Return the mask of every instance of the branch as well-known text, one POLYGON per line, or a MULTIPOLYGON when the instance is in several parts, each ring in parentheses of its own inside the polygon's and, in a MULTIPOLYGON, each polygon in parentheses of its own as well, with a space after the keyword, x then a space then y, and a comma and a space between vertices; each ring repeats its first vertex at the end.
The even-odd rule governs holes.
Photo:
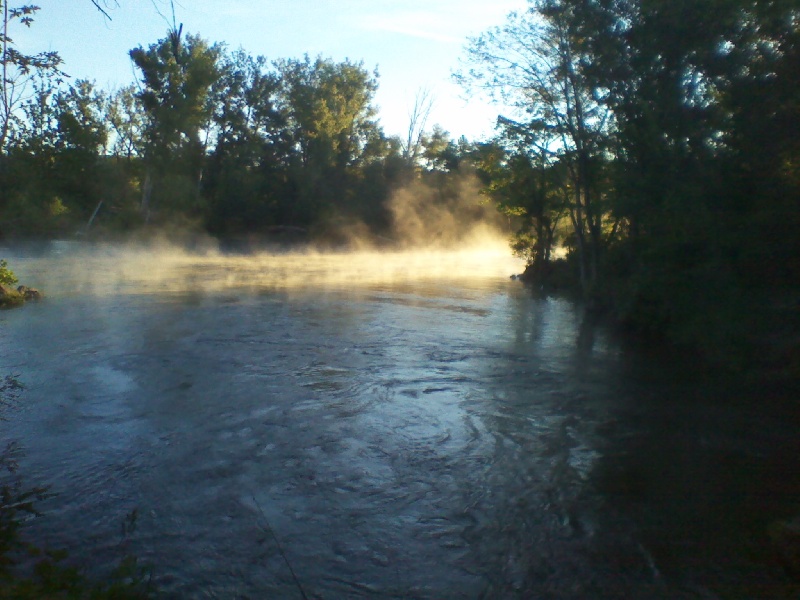
POLYGON ((100 5, 100 0, 90 0, 92 3, 101 14, 110 21, 112 20, 110 15, 104 7, 100 5))

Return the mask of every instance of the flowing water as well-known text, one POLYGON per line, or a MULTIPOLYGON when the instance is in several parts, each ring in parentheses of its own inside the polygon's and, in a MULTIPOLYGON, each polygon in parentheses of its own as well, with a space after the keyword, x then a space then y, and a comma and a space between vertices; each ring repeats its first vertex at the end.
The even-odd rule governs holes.
POLYGON ((29 483, 46 483, 56 495, 40 505, 45 515, 28 524, 28 534, 40 542, 69 550, 71 559, 102 575, 129 552, 152 566, 154 583, 163 596, 181 598, 494 598, 786 598, 799 591, 774 558, 767 534, 770 522, 798 512, 800 462, 796 423, 765 399, 755 409, 724 385, 698 384, 659 354, 641 358, 582 317, 581 309, 568 300, 536 295, 507 276, 521 268, 503 251, 232 256, 98 245, 53 244, 5 252, 22 282, 43 289, 46 300, 0 314, 0 373, 16 373, 26 389, 0 426, 1 439, 18 439, 26 451, 20 467, 29 483), (135 508, 136 528, 122 526, 135 508))

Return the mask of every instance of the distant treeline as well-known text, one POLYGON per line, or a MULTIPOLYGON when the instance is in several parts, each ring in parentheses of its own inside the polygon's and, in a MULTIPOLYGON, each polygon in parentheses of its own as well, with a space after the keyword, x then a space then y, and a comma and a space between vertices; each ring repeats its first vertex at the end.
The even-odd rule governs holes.
POLYGON ((387 137, 378 124, 374 101, 378 75, 353 62, 308 57, 272 62, 173 30, 162 41, 129 52, 141 80, 111 93, 84 79, 68 84, 57 55, 26 57, 18 53, 6 54, 6 70, 13 74, 5 87, 0 138, 0 234, 6 237, 130 231, 146 224, 194 227, 222 236, 273 231, 278 227, 311 230, 335 223, 358 222, 379 233, 391 226, 386 204, 390 192, 428 171, 439 171, 456 146, 444 130, 412 130, 407 140, 387 137))
POLYGON ((66 84, 57 53, 27 56, 16 50, 4 54, 5 83, 0 118, 0 234, 5 236, 62 234, 85 230, 96 212, 90 231, 122 232, 149 224, 191 225, 223 237, 272 231, 277 227, 316 232, 355 222, 378 236, 392 232, 392 212, 387 201, 396 190, 423 181, 431 202, 450 203, 464 171, 478 176, 485 193, 518 229, 512 245, 528 262, 527 277, 540 285, 578 288, 590 306, 608 312, 635 330, 682 343, 733 365, 761 357, 800 373, 800 235, 800 12, 793 0, 532 0, 528 12, 510 15, 506 23, 469 41, 465 68, 458 76, 466 88, 491 94, 518 110, 498 120, 498 136, 489 143, 454 141, 439 127, 426 131, 427 96, 419 96, 405 140, 383 134, 373 102, 378 76, 359 63, 307 57, 270 62, 175 30, 157 43, 130 51, 140 81, 115 92, 102 91, 86 80, 66 84))

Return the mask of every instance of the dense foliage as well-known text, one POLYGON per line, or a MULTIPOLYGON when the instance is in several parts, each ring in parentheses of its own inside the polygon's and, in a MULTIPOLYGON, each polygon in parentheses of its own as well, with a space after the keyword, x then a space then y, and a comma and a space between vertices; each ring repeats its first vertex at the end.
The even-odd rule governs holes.
MULTIPOLYGON (((0 139, 0 237, 118 233, 146 225, 203 230, 222 237, 287 231, 320 233, 357 223, 376 233, 386 233, 391 224, 386 202, 394 188, 419 174, 437 152, 451 143, 445 131, 432 136, 420 132, 414 159, 409 159, 399 138, 387 138, 378 123, 374 99, 379 75, 352 61, 337 62, 323 57, 268 61, 239 50, 234 52, 177 28, 155 43, 129 51, 140 81, 115 91, 103 91, 85 79, 71 82, 65 77, 57 54, 34 60, 15 52, 4 53, 3 70, 18 76, 6 76, 3 91, 6 120, 0 139)), ((4 29, 21 24, 9 16, 4 29)))
POLYGON ((511 15, 506 24, 470 41, 468 70, 460 75, 465 84, 487 91, 517 108, 516 113, 500 120, 501 132, 495 150, 483 152, 485 169, 492 173, 491 191, 503 208, 524 216, 519 242, 528 253, 531 276, 544 281, 553 270, 549 250, 560 235, 569 251, 566 261, 591 304, 608 307, 630 327, 700 348, 707 356, 734 364, 758 356, 798 369, 798 283, 800 279, 800 131, 800 12, 796 2, 777 0, 535 0, 526 13, 511 15))

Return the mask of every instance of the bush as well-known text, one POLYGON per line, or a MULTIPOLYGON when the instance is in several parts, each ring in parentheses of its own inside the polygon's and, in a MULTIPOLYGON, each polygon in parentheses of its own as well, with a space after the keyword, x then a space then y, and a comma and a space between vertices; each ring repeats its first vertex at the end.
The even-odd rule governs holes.
POLYGON ((12 286, 16 284, 18 280, 14 273, 8 268, 7 261, 3 259, 0 259, 0 285, 7 285, 12 286))

